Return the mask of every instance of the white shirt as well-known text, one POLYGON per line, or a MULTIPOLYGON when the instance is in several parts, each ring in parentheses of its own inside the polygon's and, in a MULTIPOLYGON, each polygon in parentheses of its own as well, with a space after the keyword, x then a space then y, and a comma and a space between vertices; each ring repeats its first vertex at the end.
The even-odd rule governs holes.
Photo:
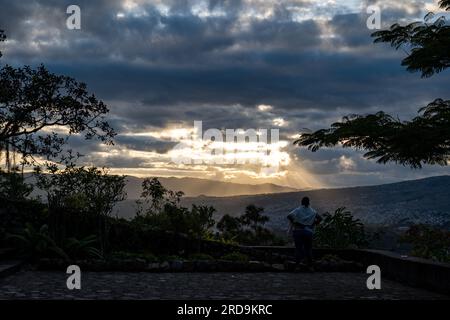
POLYGON ((305 226, 312 226, 314 223, 317 214, 315 210, 310 207, 300 206, 289 213, 288 217, 292 217, 293 222, 301 224, 305 226))

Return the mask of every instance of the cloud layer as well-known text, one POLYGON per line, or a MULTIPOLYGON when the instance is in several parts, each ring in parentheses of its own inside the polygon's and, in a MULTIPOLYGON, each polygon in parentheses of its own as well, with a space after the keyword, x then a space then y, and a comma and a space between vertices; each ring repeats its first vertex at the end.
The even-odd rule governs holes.
POLYGON ((77 1, 81 9, 82 30, 66 29, 66 9, 73 1, 35 1, 28 2, 0 1, 0 27, 6 30, 9 41, 4 45, 2 62, 17 65, 43 63, 54 72, 70 75, 82 81, 110 106, 112 123, 119 133, 115 152, 103 150, 103 146, 91 145, 72 139, 72 143, 85 153, 87 162, 110 165, 120 171, 145 174, 163 174, 200 175, 204 171, 210 178, 253 181, 266 180, 300 186, 307 180, 311 184, 327 186, 389 182, 426 175, 448 173, 447 168, 425 168, 421 173, 393 165, 381 166, 361 158, 361 153, 349 150, 327 150, 314 154, 288 145, 285 149, 292 161, 278 176, 258 176, 259 169, 250 166, 230 168, 215 166, 180 168, 167 163, 168 153, 175 143, 171 137, 160 134, 178 128, 192 128, 194 120, 202 120, 205 128, 279 128, 283 140, 292 142, 292 136, 304 128, 315 129, 324 127, 350 113, 365 113, 384 110, 405 119, 413 116, 418 108, 438 97, 446 98, 448 77, 445 73, 424 81, 419 75, 408 73, 399 65, 404 53, 394 51, 385 45, 373 45, 367 25, 367 5, 374 4, 381 6, 383 26, 417 19, 434 6, 433 1, 356 1, 316 1, 310 0, 264 1, 260 0, 158 1, 131 0, 77 1), (294 182, 296 176, 302 183, 294 182))

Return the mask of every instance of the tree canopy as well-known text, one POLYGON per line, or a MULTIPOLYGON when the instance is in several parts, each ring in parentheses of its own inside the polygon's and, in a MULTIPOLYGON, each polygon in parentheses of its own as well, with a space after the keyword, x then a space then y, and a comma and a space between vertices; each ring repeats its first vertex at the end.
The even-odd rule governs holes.
MULTIPOLYGON (((424 21, 417 21, 404 26, 397 24, 393 24, 389 29, 376 32, 371 35, 375 38, 375 43, 386 42, 391 44, 394 48, 398 49, 402 47, 409 52, 408 56, 402 61, 402 65, 407 67, 407 70, 413 72, 420 71, 423 77, 429 77, 444 70, 450 66, 450 26, 448 25, 444 16, 437 17, 434 13, 430 12, 425 16, 424 21)), ((439 3, 441 8, 446 10, 450 10, 450 0, 441 0, 439 3)))
MULTIPOLYGON (((341 122, 333 123, 330 128, 318 130, 312 133, 302 133, 294 144, 305 147, 314 152, 323 147, 340 146, 366 150, 365 157, 371 159, 377 159, 378 163, 394 162, 414 168, 420 168, 425 164, 447 165, 450 158, 450 100, 438 99, 419 109, 418 116, 409 121, 402 121, 382 111, 375 114, 365 115, 350 115, 343 118, 341 122)), ((411 72, 421 71, 423 77, 429 77, 450 67, 450 27, 447 23, 444 16, 437 17, 432 13, 425 15, 424 22, 414 22, 405 26, 394 24, 389 29, 376 32, 372 34, 375 43, 384 42, 390 43, 395 49, 403 48, 410 49, 409 53, 402 63, 411 72)), ((442 0, 438 3, 444 9, 450 12, 450 0, 442 0)))
MULTIPOLYGON (((94 95, 88 92, 86 84, 67 76, 53 74, 42 65, 34 69, 28 66, 17 68, 7 65, 0 68, 0 156, 4 151, 6 155, 6 165, 10 170, 10 154, 20 154, 23 162, 28 162, 36 156, 42 156, 47 158, 56 157, 61 151, 69 136, 75 134, 84 134, 85 139, 99 138, 103 143, 111 144, 115 133, 104 117, 109 111, 106 105, 94 95)), ((4 30, 0 30, 0 42, 5 41, 6 37, 4 30)))
POLYGON ((103 102, 88 92, 86 84, 81 83, 70 77, 52 74, 42 65, 35 69, 28 66, 17 68, 6 66, 0 70, 0 147, 4 150, 12 150, 22 155, 24 159, 37 155, 49 158, 57 155, 65 143, 69 135, 83 133, 86 139, 98 138, 105 143, 111 143, 115 134, 113 130, 105 120, 104 116, 108 113, 108 108, 103 102), (57 133, 57 127, 64 128, 62 133, 57 133))

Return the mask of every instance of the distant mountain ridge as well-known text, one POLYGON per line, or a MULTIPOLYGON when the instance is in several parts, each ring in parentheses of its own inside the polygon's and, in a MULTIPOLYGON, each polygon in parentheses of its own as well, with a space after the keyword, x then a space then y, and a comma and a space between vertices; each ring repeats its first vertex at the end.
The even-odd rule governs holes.
MULTIPOLYGON (((208 196, 221 197, 225 197, 241 195, 247 195, 266 194, 299 191, 296 189, 269 183, 259 184, 255 185, 249 184, 244 184, 195 178, 158 177, 158 178, 162 185, 168 189, 176 191, 183 191, 187 197, 208 196)), ((127 176, 127 187, 128 199, 138 199, 142 191, 141 185, 144 178, 139 178, 132 176, 127 176)))
POLYGON ((325 189, 264 195, 255 195, 217 198, 209 197, 183 198, 183 205, 189 206, 194 203, 214 206, 218 211, 218 218, 224 214, 239 215, 243 213, 245 208, 248 204, 254 204, 265 208, 265 214, 270 217, 269 226, 275 229, 282 229, 286 227, 286 215, 298 205, 303 196, 310 197, 312 205, 319 213, 330 212, 340 207, 346 207, 357 217, 367 224, 383 226, 405 226, 415 223, 423 223, 450 227, 450 176, 446 175, 416 180, 373 186, 341 188, 337 189, 325 189))
MULTIPOLYGON (((193 204, 212 205, 218 210, 214 218, 218 219, 225 214, 230 214, 235 216, 243 214, 246 206, 252 204, 263 207, 270 220, 268 227, 280 231, 286 228, 286 215, 299 204, 302 197, 307 196, 311 198, 312 206, 320 213, 331 212, 340 207, 346 207, 366 224, 379 226, 394 227, 408 226, 415 223, 423 223, 441 226, 450 229, 450 175, 374 186, 353 187, 289 192, 269 194, 247 195, 224 197, 200 196, 182 198, 182 205, 189 207, 193 204)), ((116 206, 114 215, 125 217, 131 217, 135 214, 134 200, 130 198, 116 206)), ((175 190, 182 190, 179 185, 171 188, 175 190)))

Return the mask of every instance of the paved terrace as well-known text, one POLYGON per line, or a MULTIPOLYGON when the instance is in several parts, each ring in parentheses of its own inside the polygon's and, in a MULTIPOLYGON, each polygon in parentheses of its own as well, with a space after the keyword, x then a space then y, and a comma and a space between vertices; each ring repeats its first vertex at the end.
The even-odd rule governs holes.
POLYGON ((82 289, 78 291, 71 291, 66 288, 66 274, 61 272, 22 271, 13 275, 0 279, 0 299, 273 299, 286 300, 309 299, 363 299, 367 300, 382 299, 450 299, 450 297, 424 290, 409 287, 383 278, 381 290, 368 290, 366 286, 367 275, 360 273, 134 273, 86 272, 82 273, 82 289))

